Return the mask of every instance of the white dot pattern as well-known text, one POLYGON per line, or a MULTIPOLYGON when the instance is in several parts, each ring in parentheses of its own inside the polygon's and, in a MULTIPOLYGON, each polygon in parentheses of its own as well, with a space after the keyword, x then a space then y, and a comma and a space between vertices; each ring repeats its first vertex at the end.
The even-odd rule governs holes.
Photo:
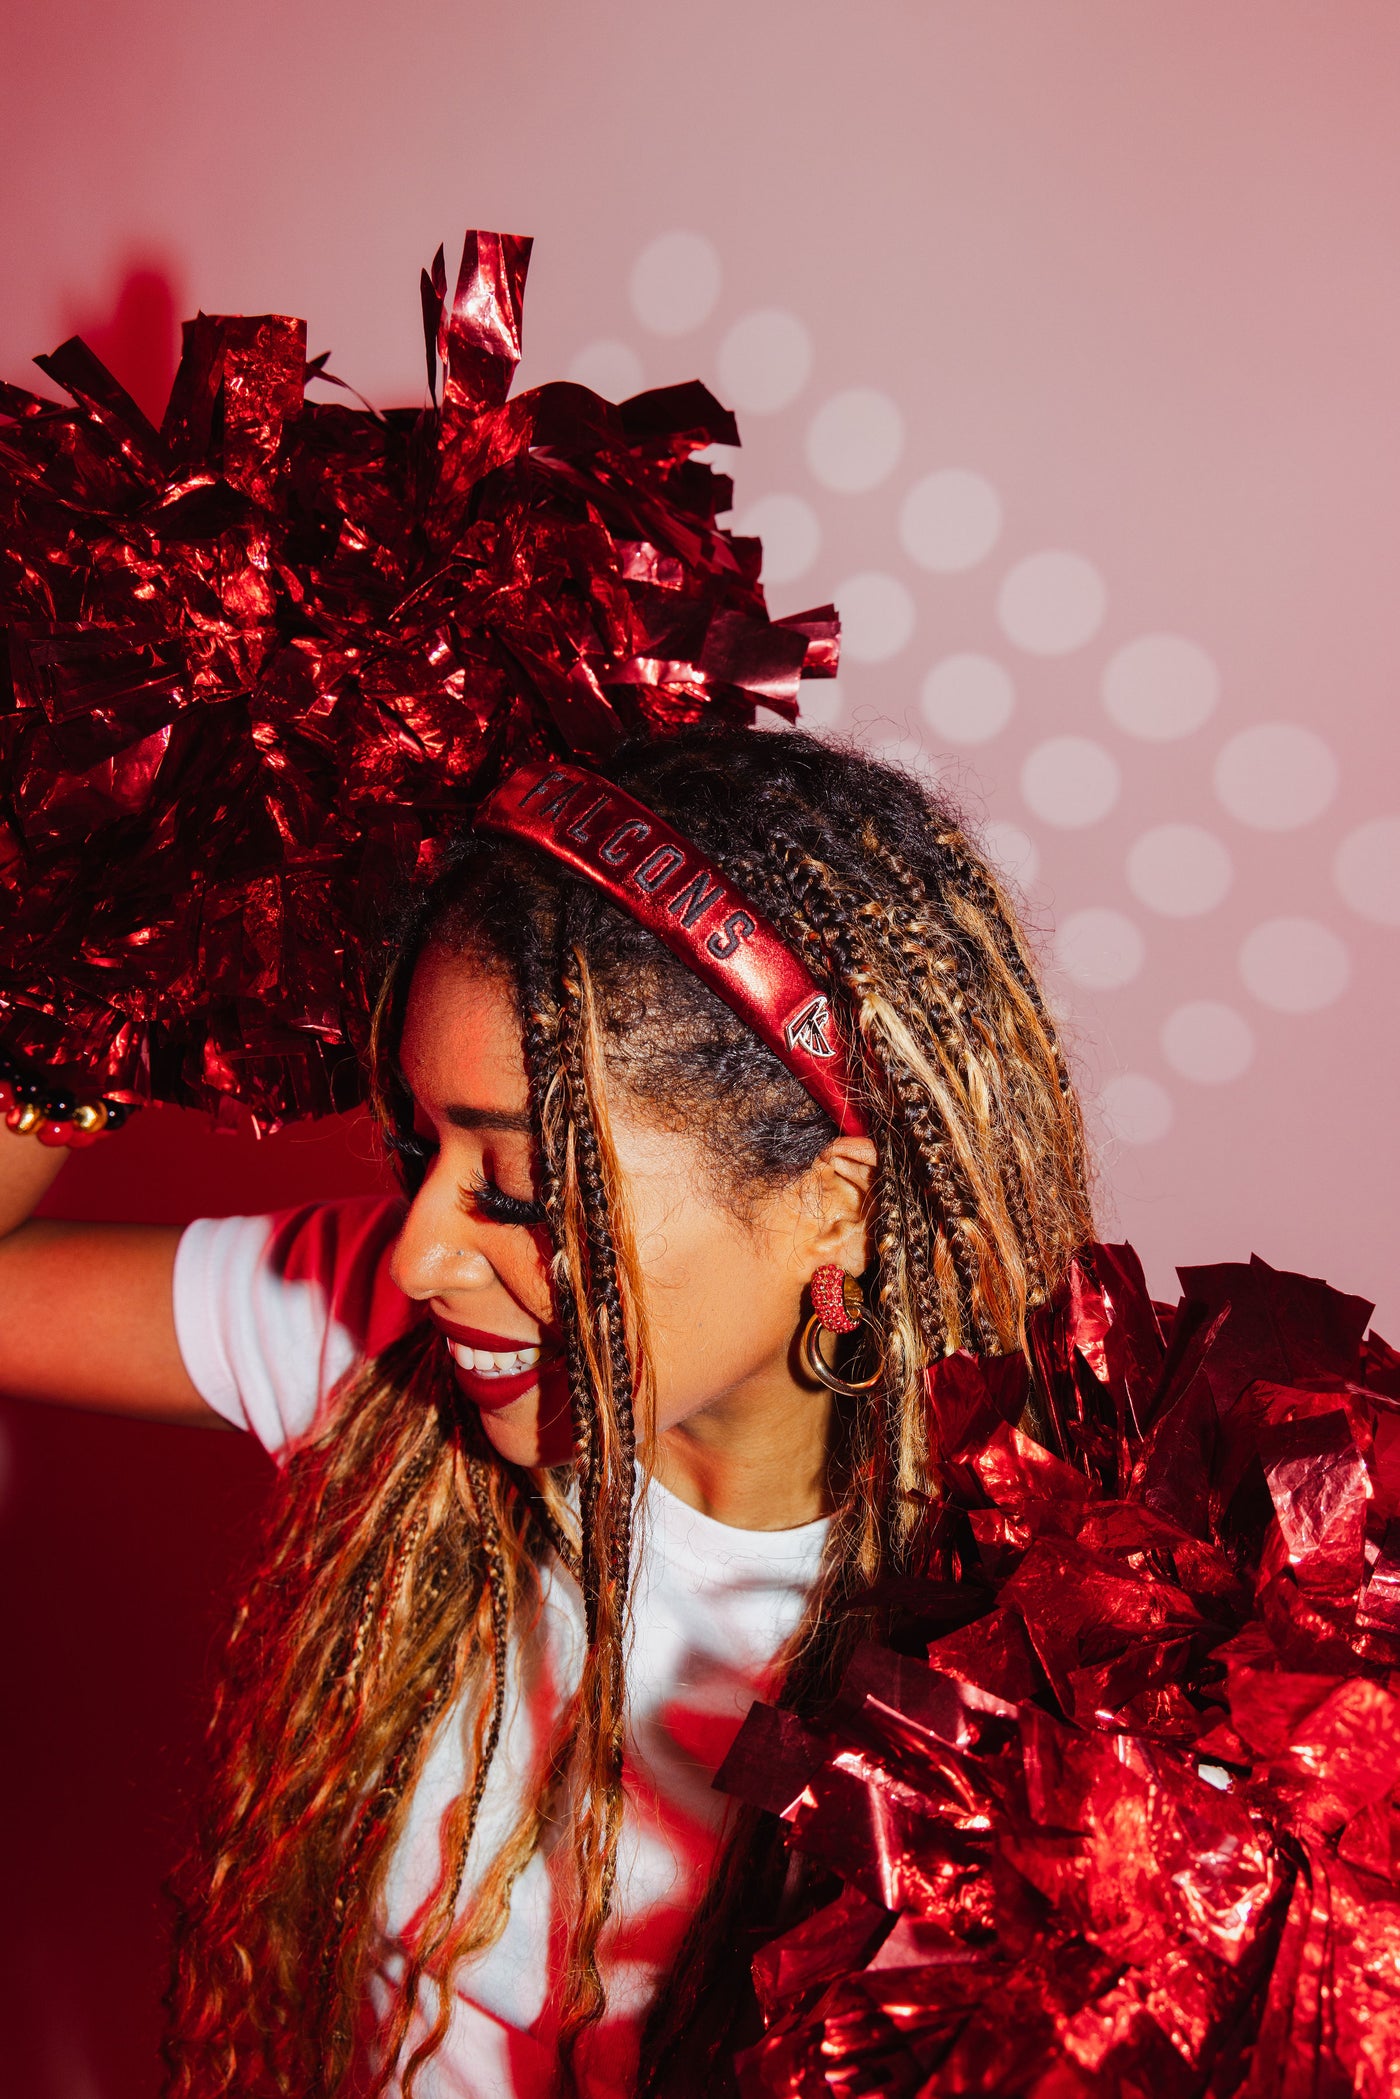
POLYGON ((904 499, 899 516, 899 536, 904 549, 917 565, 933 573, 953 574, 970 569, 985 559, 999 538, 1002 528, 1002 504, 996 488, 981 475, 961 469, 943 469, 916 482, 904 499))
POLYGON ((996 872, 1023 889, 1034 881, 1039 871, 1040 855, 1034 840, 1022 827, 1005 819, 991 819, 982 825, 978 835, 983 854, 996 872))
POLYGON ((844 654, 856 663, 880 663, 896 655, 906 647, 915 629, 916 609, 912 595, 901 581, 882 572, 866 571, 849 578, 837 587, 834 598, 841 616, 844 654))
POLYGON ((697 232, 675 230, 658 236, 639 254, 631 275, 630 290, 632 308, 640 324, 658 337, 677 337, 693 332, 707 320, 718 302, 722 276, 720 258, 712 242, 697 232))
POLYGON ((1099 571, 1084 557, 1068 551, 1051 550, 1031 555, 1015 565, 1004 578, 997 599, 997 614, 1004 632, 1015 645, 1032 654, 1051 656, 1066 654, 1085 646, 1101 628, 1107 609, 1107 590, 1099 571))
POLYGON ((1215 711, 1220 695, 1220 675, 1212 658, 1193 641, 1175 634, 1150 634, 1125 645, 1110 658, 1103 675, 1102 699, 1110 718, 1126 733, 1150 741, 1174 740, 1195 733, 1215 711))
POLYGON ((920 705, 923 718, 938 739, 960 744, 979 744, 994 738, 1008 725, 1015 708, 1015 688, 1009 672, 997 660, 971 651, 943 658, 926 675, 921 690, 920 705))
POLYGON ((734 528, 738 537, 760 537, 763 547, 763 581, 769 585, 782 585, 803 576, 815 563, 821 546, 821 528, 816 512, 803 498, 792 494, 776 493, 762 498, 742 513, 734 528))
POLYGON ((1164 916, 1181 918, 1198 916, 1216 909, 1229 893, 1234 873, 1232 857, 1222 841, 1198 825, 1176 823, 1151 827, 1136 840, 1127 855, 1126 872, 1129 889, 1140 902, 1164 916))
POLYGON ((1126 1145, 1141 1146, 1159 1142, 1170 1130, 1174 1117, 1172 1099, 1166 1088, 1148 1074, 1131 1072, 1117 1075, 1104 1084, 1100 1097, 1101 1114, 1109 1135, 1126 1145))
POLYGON ((1272 918, 1255 927, 1242 942, 1239 957, 1240 975, 1246 987, 1260 1003, 1282 1013, 1297 1014, 1312 1013, 1332 1004, 1344 993, 1350 978, 1350 962, 1346 946, 1334 932, 1314 919, 1299 916, 1272 918))
POLYGON ((717 369, 722 395, 728 405, 748 414, 767 415, 777 413, 791 404, 806 386, 813 364, 813 345, 809 331, 798 317, 783 310, 769 308, 745 315, 727 331, 719 347, 717 369))
POLYGON ((1161 1046, 1166 1062, 1183 1077, 1201 1084, 1222 1084, 1242 1076, 1253 1060, 1255 1047, 1253 1031, 1236 1009, 1214 1000, 1198 1000, 1178 1006, 1163 1024, 1161 1046))
POLYGON ((1101 744, 1081 736, 1062 736, 1046 740, 1030 752, 1021 771, 1022 796, 1034 814, 1058 829, 1080 829, 1099 822, 1113 807, 1120 793, 1121 776, 1117 761, 1101 744))
MULTIPOLYGON (((1101 1130, 1122 1147, 1156 1145, 1200 1088, 1227 1086, 1252 1069, 1258 1025, 1273 1050, 1281 1017, 1322 1013, 1376 971, 1354 948, 1400 926, 1400 812, 1345 809, 1342 824, 1327 821, 1345 785, 1322 708, 1316 722, 1241 718, 1241 693, 1258 702, 1268 683, 1223 671, 1211 636, 1116 621, 1107 576, 1088 551, 1015 540, 1020 485, 1001 467, 998 485, 973 462, 943 463, 912 446, 900 401, 877 383, 855 383, 813 398, 814 332, 802 314, 774 306, 719 317, 713 369, 720 397, 744 417, 777 418, 790 410, 812 487, 759 487, 733 528, 764 543, 764 585, 801 588, 796 604, 835 598, 844 624, 844 679, 804 685, 802 727, 855 738, 985 812, 975 831, 988 862, 1017 892, 1039 883, 1030 923, 1066 981, 1087 994, 1125 994, 1110 1012, 1148 1021, 1149 1038, 1123 1048, 1139 1064, 1102 1085, 1097 1105, 1101 1130), (834 582, 829 564, 849 539, 852 518, 873 564, 834 582), (1328 879, 1349 938, 1307 911, 1328 879), (1243 1010, 1208 992, 1232 954, 1243 1010), (908 659, 918 636, 935 644, 917 665, 908 659), (1175 987, 1169 1011, 1157 1006, 1159 981, 1175 987), (840 501, 875 496, 876 512, 840 501)), ((723 291, 720 257, 701 233, 670 231, 639 254, 630 283, 636 320, 650 336, 683 336, 712 319, 723 291)), ((582 347, 569 374, 613 399, 674 376, 620 339, 582 347)), ((710 449, 716 465, 734 472, 740 457, 710 449)))
POLYGON ((640 356, 630 345, 619 340, 606 339, 589 343, 575 355, 568 368, 568 379, 614 402, 626 399, 642 389, 645 383, 644 370, 640 356))
POLYGON ((1141 971, 1146 955, 1146 943, 1136 924, 1122 912, 1106 907, 1091 907, 1074 912, 1061 920, 1056 937, 1056 956, 1062 971, 1077 985, 1090 990, 1118 989, 1133 980, 1141 971))
POLYGON ((840 680, 805 680, 802 696, 800 724, 801 728, 819 731, 837 729, 842 723, 845 711, 844 689, 840 680))
POLYGON ((1338 784, 1338 765, 1330 746, 1313 731, 1298 724, 1278 722, 1254 725, 1229 739, 1216 758, 1214 785, 1220 802, 1237 820, 1260 830, 1281 831, 1299 828, 1318 818, 1333 800, 1338 784))
POLYGON ((1359 917, 1381 926, 1400 926, 1400 814, 1376 817, 1350 831, 1342 840, 1334 857, 1333 872, 1337 888, 1346 903, 1359 917))
POLYGON ((812 474, 822 486, 837 493, 856 494, 868 491, 883 483, 896 467, 904 447, 904 419, 896 403, 886 394, 869 387, 853 387, 833 396, 815 413, 807 433, 807 457, 812 474))

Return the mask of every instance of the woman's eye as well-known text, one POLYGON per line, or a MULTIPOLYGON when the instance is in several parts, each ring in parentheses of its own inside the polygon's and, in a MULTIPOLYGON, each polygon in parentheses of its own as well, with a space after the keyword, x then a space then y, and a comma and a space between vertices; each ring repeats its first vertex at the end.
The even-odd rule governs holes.
POLYGON ((470 1190, 476 1210, 490 1222, 536 1228, 547 1222, 543 1205, 536 1201, 510 1195, 483 1173, 472 1184, 470 1190))

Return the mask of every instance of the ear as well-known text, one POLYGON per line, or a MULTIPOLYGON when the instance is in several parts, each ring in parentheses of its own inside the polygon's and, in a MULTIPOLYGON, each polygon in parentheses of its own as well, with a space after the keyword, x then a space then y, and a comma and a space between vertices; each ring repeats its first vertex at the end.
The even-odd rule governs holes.
POLYGON ((841 1136, 828 1145, 809 1171, 808 1225, 803 1253, 810 1256, 811 1269, 826 1264, 836 1264, 852 1274, 861 1274, 869 1265, 872 1255, 869 1219, 870 1197, 879 1156, 874 1142, 867 1137, 841 1136))

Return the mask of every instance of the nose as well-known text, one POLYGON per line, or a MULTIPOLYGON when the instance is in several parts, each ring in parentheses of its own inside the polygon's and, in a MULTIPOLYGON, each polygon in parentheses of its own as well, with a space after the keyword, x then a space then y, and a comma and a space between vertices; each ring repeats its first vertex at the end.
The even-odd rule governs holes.
POLYGON ((435 1165, 412 1201, 390 1259, 390 1276, 400 1292, 419 1302, 452 1292, 483 1289, 497 1280, 494 1269, 484 1253, 472 1243, 473 1223, 463 1212, 454 1180, 435 1165))

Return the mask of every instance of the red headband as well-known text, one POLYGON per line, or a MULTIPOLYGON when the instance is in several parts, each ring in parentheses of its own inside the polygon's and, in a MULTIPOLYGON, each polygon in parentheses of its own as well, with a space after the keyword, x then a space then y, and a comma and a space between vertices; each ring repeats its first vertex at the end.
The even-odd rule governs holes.
POLYGON ((512 773, 485 799, 475 819, 477 827, 526 841, 592 882, 662 941, 721 997, 791 1071, 846 1135, 866 1135, 866 1124, 853 1099, 845 1052, 835 1030, 828 996, 765 918, 706 856, 636 799, 597 774, 567 763, 535 762, 512 773))

